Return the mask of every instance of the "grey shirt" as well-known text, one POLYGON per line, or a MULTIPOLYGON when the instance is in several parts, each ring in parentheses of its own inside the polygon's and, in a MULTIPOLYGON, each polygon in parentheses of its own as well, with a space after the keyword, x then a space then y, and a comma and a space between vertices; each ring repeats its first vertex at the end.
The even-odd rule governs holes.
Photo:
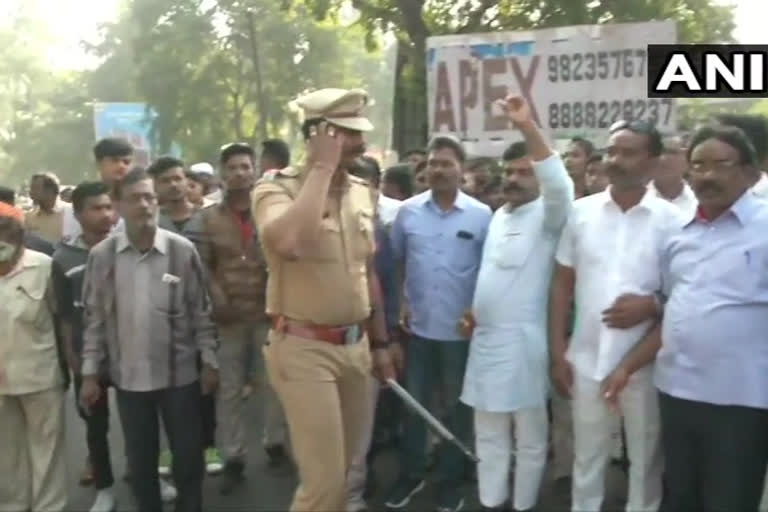
POLYGON ((197 355, 201 356, 203 362, 217 369, 215 331, 210 317, 211 307, 206 288, 201 261, 192 243, 180 236, 158 227, 152 249, 143 254, 133 246, 124 232, 115 234, 92 248, 87 265, 83 291, 85 322, 82 375, 95 375, 104 360, 108 360, 111 379, 118 388, 130 391, 148 391, 190 384, 199 378, 197 355))

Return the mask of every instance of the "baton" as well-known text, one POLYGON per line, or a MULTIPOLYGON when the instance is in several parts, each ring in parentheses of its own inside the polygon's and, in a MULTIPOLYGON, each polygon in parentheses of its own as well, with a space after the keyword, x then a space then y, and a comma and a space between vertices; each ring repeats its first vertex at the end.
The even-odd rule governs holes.
POLYGON ((460 440, 401 386, 393 379, 390 378, 386 381, 389 386, 405 403, 412 412, 414 412, 424 419, 431 428, 444 439, 459 448, 463 454, 471 460, 476 463, 480 462, 479 458, 460 440))

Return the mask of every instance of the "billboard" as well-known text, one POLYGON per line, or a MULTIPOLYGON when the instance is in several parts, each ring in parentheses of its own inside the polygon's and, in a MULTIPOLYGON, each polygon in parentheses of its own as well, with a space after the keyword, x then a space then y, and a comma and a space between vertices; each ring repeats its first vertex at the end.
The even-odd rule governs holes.
POLYGON ((480 156, 499 156, 508 144, 521 138, 495 102, 513 91, 522 94, 532 106, 532 112, 539 125, 552 137, 563 138, 579 135, 597 139, 605 139, 607 128, 618 119, 643 119, 653 122, 662 131, 675 129, 674 99, 647 97, 647 44, 652 43, 676 43, 676 27, 674 21, 656 22, 574 26, 519 32, 504 32, 430 37, 427 43, 427 71, 429 127, 431 136, 441 133, 451 134, 464 141, 469 153, 480 156))
POLYGON ((147 109, 147 105, 142 103, 95 103, 94 108, 94 123, 96 140, 108 137, 117 137, 127 139, 134 147, 134 163, 143 167, 148 166, 152 158, 151 128, 154 116, 151 111, 147 109))

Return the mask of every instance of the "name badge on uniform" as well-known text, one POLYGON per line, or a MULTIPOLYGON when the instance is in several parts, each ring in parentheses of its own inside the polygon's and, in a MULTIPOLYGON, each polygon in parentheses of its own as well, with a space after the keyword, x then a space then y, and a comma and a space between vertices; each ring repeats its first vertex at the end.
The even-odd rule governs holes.
POLYGON ((177 276, 167 273, 165 273, 162 277, 162 282, 166 284, 176 284, 180 282, 180 278, 177 276))

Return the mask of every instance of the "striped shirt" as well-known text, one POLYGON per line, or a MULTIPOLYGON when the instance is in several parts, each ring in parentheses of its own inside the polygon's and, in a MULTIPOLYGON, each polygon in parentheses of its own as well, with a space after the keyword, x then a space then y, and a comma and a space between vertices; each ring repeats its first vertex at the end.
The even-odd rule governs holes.
POLYGON ((201 356, 203 363, 216 368, 214 327, 210 317, 211 309, 199 256, 192 243, 178 235, 158 227, 152 249, 144 253, 133 247, 124 231, 116 234, 92 248, 87 265, 83 293, 85 324, 82 375, 95 375, 106 357, 109 362, 109 372, 113 383, 120 389, 140 392, 187 385, 198 379, 197 356, 201 356))

